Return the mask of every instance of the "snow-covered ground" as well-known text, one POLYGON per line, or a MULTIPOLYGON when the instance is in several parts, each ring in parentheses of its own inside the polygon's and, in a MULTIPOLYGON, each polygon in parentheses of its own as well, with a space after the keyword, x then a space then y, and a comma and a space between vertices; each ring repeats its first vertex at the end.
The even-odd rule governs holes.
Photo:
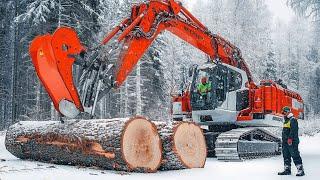
MULTIPOLYGON (((25 160, 21 160, 13 156, 5 149, 4 142, 4 133, 0 133, 0 180, 52 180, 77 179, 75 180, 86 179, 94 180, 99 179, 108 179, 112 180, 121 179, 139 180, 144 179, 153 179, 151 180, 162 179, 171 180, 182 179, 205 180, 203 179, 220 180, 232 179, 259 180, 264 180, 277 179, 281 180, 288 179, 297 179, 294 175, 283 177, 277 175, 278 171, 282 170, 282 157, 280 156, 266 159, 247 160, 243 162, 220 162, 215 159, 208 159, 205 168, 201 169, 181 170, 177 171, 161 172, 150 174, 143 174, 119 172, 110 171, 91 168, 86 168, 67 166, 63 166, 38 162, 34 162, 25 160)), ((306 176, 298 179, 314 179, 316 180, 320 178, 320 133, 312 137, 301 137, 301 141, 300 148, 305 167, 306 176)), ((296 172, 294 168, 294 173, 296 172)))

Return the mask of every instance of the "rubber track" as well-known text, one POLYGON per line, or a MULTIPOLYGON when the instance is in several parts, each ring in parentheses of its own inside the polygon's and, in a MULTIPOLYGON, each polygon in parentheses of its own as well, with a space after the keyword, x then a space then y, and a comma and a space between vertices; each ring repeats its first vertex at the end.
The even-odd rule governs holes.
POLYGON ((281 154, 281 139, 280 139, 274 135, 267 131, 259 128, 237 128, 239 129, 234 129, 220 134, 217 138, 215 145, 215 153, 218 159, 218 160, 229 161, 240 161, 246 159, 251 159, 265 157, 273 156, 281 154), (254 137, 259 137, 258 140, 254 137), (253 137, 252 141, 250 137, 253 137))

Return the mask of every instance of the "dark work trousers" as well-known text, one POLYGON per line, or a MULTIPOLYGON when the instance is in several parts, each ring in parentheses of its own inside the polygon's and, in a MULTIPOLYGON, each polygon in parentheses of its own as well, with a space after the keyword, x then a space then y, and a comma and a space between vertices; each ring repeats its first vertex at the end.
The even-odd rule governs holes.
POLYGON ((291 158, 292 158, 295 165, 302 165, 302 161, 298 147, 299 143, 297 142, 293 142, 292 145, 288 145, 288 143, 287 142, 283 142, 282 145, 282 150, 284 161, 284 166, 287 167, 291 167, 291 158))

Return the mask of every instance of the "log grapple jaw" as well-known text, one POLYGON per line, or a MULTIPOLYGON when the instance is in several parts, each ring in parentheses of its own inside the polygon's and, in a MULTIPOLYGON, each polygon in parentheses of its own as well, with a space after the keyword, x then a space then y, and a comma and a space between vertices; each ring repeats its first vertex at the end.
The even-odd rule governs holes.
POLYGON ((29 52, 37 74, 41 82, 47 91, 53 102, 55 108, 62 114, 68 117, 73 118, 77 116, 81 110, 83 112, 83 107, 81 103, 77 89, 75 87, 72 74, 72 66, 75 60, 75 56, 82 54, 85 50, 84 46, 82 46, 76 32, 72 29, 67 27, 59 27, 52 35, 48 34, 37 36, 30 44, 29 52))

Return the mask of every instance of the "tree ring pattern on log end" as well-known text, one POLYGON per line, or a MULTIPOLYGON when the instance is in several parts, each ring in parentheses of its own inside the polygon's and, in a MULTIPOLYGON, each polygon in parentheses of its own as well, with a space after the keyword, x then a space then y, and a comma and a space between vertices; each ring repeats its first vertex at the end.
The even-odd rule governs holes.
POLYGON ((188 168, 203 168, 205 164, 207 153, 207 149, 205 139, 201 128, 197 125, 193 123, 188 122, 184 122, 175 127, 173 138, 173 150, 178 156, 182 163, 188 168))
POLYGON ((162 159, 162 145, 160 137, 158 133, 157 128, 152 122, 143 117, 136 117, 131 119, 128 122, 127 121, 122 133, 121 144, 122 155, 127 164, 129 169, 136 171, 145 172, 155 172, 160 167, 162 159))

